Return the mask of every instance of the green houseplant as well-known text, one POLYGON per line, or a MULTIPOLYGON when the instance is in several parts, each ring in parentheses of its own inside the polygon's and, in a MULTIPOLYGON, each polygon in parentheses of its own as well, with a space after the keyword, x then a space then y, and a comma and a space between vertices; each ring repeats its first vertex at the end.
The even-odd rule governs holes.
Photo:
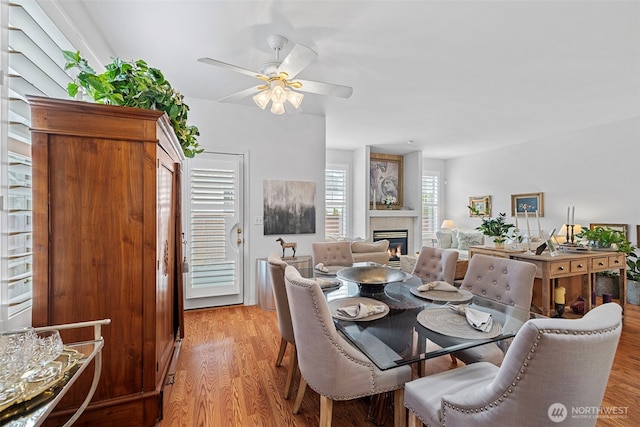
POLYGON ((117 58, 107 65, 104 73, 98 74, 78 52, 62 51, 66 61, 65 69, 77 68, 79 72, 74 81, 68 84, 67 91, 71 97, 76 97, 81 87, 97 103, 116 105, 163 111, 168 115, 170 122, 179 141, 185 156, 191 158, 204 151, 199 145, 195 137, 199 135, 199 128, 187 124, 187 117, 189 108, 183 101, 183 96, 170 85, 160 70, 148 66, 146 62, 142 60, 127 62, 117 58))
POLYGON ((478 210, 471 206, 467 207, 475 214, 481 217, 482 223, 480 226, 476 227, 476 229, 486 236, 492 237, 497 247, 503 246, 508 236, 509 230, 514 227, 514 225, 506 222, 506 213, 500 213, 495 219, 484 215, 486 214, 478 210))

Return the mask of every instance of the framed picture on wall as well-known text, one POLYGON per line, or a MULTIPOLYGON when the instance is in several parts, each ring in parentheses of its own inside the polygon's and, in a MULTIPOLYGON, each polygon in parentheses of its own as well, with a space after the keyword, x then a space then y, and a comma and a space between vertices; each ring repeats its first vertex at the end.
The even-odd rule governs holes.
POLYGON ((602 223, 592 223, 588 226, 590 230, 594 230, 597 227, 610 228, 614 230, 623 232, 625 236, 627 239, 629 238, 628 233, 628 229, 627 224, 602 223))
POLYGON ((469 213, 470 217, 474 217, 491 216, 491 196, 473 196, 469 198, 469 206, 470 208, 469 213))
POLYGON ((536 193, 516 194, 511 195, 511 216, 524 215, 525 212, 532 213, 538 212, 539 218, 544 216, 543 192, 536 193))
POLYGON ((400 155, 395 155, 375 153, 370 153, 370 208, 376 207, 381 210, 385 208, 385 200, 394 202, 388 203, 395 208, 400 208, 403 204, 403 157, 400 155))

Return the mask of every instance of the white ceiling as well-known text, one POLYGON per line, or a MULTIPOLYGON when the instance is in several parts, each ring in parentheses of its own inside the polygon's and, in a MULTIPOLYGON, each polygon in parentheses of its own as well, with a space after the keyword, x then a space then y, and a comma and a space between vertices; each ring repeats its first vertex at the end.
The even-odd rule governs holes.
MULTIPOLYGON (((126 60, 143 59, 163 72, 174 87, 187 97, 215 100, 258 83, 256 79, 195 61, 206 56, 253 70, 275 57, 265 41, 270 34, 282 34, 290 40, 281 57, 297 42, 313 48, 320 57, 299 74, 298 78, 353 86, 354 92, 350 99, 337 99, 307 94, 302 105, 304 113, 326 115, 328 148, 353 149, 367 144, 389 148, 397 151, 423 149, 427 157, 444 159, 557 135, 640 116, 640 1, 519 1, 237 1, 179 1, 59 0, 59 4, 104 64, 117 55, 126 60)), ((257 108, 248 97, 247 108, 257 108)))

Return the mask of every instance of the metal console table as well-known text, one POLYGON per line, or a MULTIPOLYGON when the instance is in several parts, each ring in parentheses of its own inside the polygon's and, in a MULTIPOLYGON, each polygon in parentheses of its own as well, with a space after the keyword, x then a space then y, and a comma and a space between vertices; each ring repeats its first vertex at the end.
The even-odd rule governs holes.
MULTIPOLYGON (((72 416, 64 425, 64 427, 70 426, 77 420, 87 407, 95 392, 101 375, 102 361, 102 351, 104 344, 104 340, 101 334, 101 326, 111 324, 111 319, 100 320, 33 328, 37 332, 51 330, 63 330, 90 327, 94 328, 94 340, 64 344, 66 348, 77 350, 84 355, 78 362, 78 369, 73 372, 61 388, 53 389, 53 397, 33 410, 26 407, 14 415, 6 425, 23 427, 40 426, 87 367, 95 358, 93 378, 91 386, 84 401, 72 416)), ((4 410, 10 411, 11 407, 4 410)))

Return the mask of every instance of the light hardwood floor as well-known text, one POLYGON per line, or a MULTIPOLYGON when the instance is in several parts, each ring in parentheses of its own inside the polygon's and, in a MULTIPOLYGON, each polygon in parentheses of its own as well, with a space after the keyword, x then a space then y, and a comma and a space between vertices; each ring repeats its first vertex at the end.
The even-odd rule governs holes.
MULTIPOLYGON (((316 427, 319 423, 319 396, 309 388, 306 393, 301 412, 294 416, 291 411, 298 381, 294 380, 293 396, 287 400, 282 397, 290 355, 289 348, 281 367, 274 367, 280 339, 275 312, 263 310, 256 306, 233 306, 221 308, 190 311, 185 312, 185 337, 179 359, 173 389, 170 395, 164 420, 160 422, 159 427, 278 426, 316 427)), ((640 424, 640 387, 637 382, 640 377, 640 307, 629 305, 618 350, 601 408, 626 411, 626 417, 614 419, 599 418, 596 426, 634 426, 640 424)), ((373 426, 367 420, 368 399, 334 403, 333 426, 373 426)), ((447 355, 428 362, 427 374, 451 368, 450 360, 447 355)), ((383 426, 393 427, 392 412, 383 426)))

